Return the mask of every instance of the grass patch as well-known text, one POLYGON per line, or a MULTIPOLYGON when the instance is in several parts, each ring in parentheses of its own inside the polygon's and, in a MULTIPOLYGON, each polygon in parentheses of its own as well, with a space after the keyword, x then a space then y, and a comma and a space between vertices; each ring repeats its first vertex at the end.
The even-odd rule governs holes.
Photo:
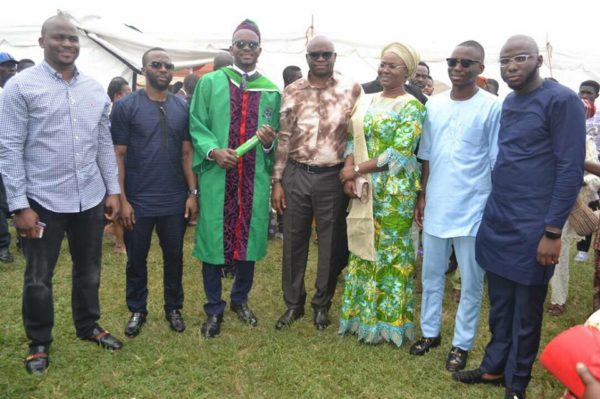
MULTIPOLYGON (((184 276, 185 304, 183 313, 188 329, 182 334, 171 332, 164 318, 162 286, 162 258, 155 238, 148 261, 150 286, 148 322, 138 337, 128 340, 122 332, 129 314, 125 304, 125 256, 112 254, 112 243, 105 241, 101 293, 102 325, 124 341, 125 347, 116 353, 106 351, 75 337, 70 304, 71 267, 66 240, 55 272, 54 283, 55 323, 50 368, 43 377, 28 376, 22 362, 28 348, 21 317, 21 298, 24 263, 23 255, 17 254, 14 264, 0 264, 0 277, 2 320, 0 327, 0 398, 293 398, 300 397, 323 398, 497 398, 503 396, 503 389, 485 386, 466 386, 453 382, 444 365, 451 343, 456 306, 450 298, 450 284, 447 284, 443 315, 442 346, 421 357, 409 356, 407 342, 400 350, 389 344, 374 346, 358 343, 353 336, 338 337, 337 320, 343 281, 339 285, 331 312, 333 325, 321 333, 313 327, 309 301, 313 289, 316 263, 316 246, 312 245, 306 281, 309 294, 306 316, 287 331, 275 331, 274 324, 284 309, 281 288, 281 240, 270 241, 268 257, 257 264, 254 287, 249 302, 259 319, 257 328, 242 325, 228 307, 220 336, 209 341, 200 337, 199 328, 205 317, 201 308, 205 299, 202 287, 200 263, 191 257, 193 229, 189 229, 186 236, 184 276)), ((591 310, 593 259, 585 263, 572 262, 568 311, 560 317, 545 316, 542 338, 542 346, 564 329, 583 322, 591 310)), ((563 387, 536 363, 528 394, 531 398, 557 398, 563 393, 563 387)), ((478 366, 489 338, 487 325, 488 303, 484 300, 479 333, 467 367, 472 368, 478 366)), ((228 300, 232 280, 224 280, 224 298, 228 300)), ((416 296, 415 314, 419 315, 420 296, 416 296)))

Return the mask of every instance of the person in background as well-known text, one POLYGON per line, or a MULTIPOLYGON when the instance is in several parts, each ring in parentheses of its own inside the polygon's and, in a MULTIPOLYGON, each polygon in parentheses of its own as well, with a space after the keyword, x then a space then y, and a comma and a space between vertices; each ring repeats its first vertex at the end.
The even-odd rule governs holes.
POLYGON ((236 265, 230 307, 241 322, 256 327, 258 319, 247 303, 253 283, 255 263, 266 255, 269 212, 269 181, 274 153, 274 142, 279 121, 280 93, 275 84, 256 70, 258 59, 262 51, 260 31, 252 20, 245 20, 234 30, 230 52, 234 61, 232 67, 224 67, 203 76, 195 90, 190 109, 191 134, 195 150, 194 169, 198 173, 202 195, 193 256, 201 260, 204 286, 207 301, 204 306, 206 320, 199 331, 203 337, 210 338, 219 335, 226 303, 222 298, 222 265, 236 265), (238 155, 234 149, 256 136, 260 144, 243 155, 238 155))
POLYGON ((17 73, 19 73, 28 68, 35 66, 35 62, 33 60, 29 59, 20 59, 17 66, 17 73))
POLYGON ((509 37, 500 52, 500 71, 502 78, 513 91, 505 99, 502 105, 501 126, 499 134, 499 150, 493 173, 493 183, 476 240, 476 259, 487 272, 489 303, 489 324, 491 339, 486 348, 484 357, 478 369, 454 372, 453 379, 467 384, 480 383, 505 385, 505 399, 523 399, 531 376, 531 372, 539 347, 545 299, 549 282, 560 254, 562 229, 574 204, 582 183, 585 154, 585 121, 582 103, 574 92, 555 82, 543 79, 538 72, 544 62, 535 40, 525 34, 509 37))
POLYGON ((428 76, 423 92, 425 95, 429 96, 433 95, 434 89, 434 82, 432 77, 430 76, 428 76))
POLYGON ((419 55, 410 47, 400 43, 391 43, 383 48, 378 73, 384 91, 372 97, 366 113, 362 106, 353 116, 344 169, 339 174, 347 195, 353 198, 347 220, 350 257, 345 279, 345 287, 341 305, 339 334, 351 333, 357 335, 359 341, 374 344, 387 341, 400 346, 405 338, 413 340, 413 278, 415 259, 411 231, 414 208, 420 188, 420 174, 415 153, 425 116, 425 107, 415 98, 404 90, 404 82, 414 74, 419 60, 419 55), (369 187, 364 192, 356 186, 356 178, 368 178, 369 187))
POLYGON ((99 296, 104 218, 115 220, 119 211, 119 186, 116 161, 109 128, 110 101, 101 85, 78 70, 75 64, 80 49, 78 33, 74 25, 65 16, 53 16, 43 23, 39 43, 44 51, 44 62, 24 71, 9 81, 0 99, 0 169, 6 187, 9 209, 15 214, 14 219, 17 233, 24 236, 23 250, 26 260, 23 294, 23 320, 29 343, 29 352, 25 360, 26 372, 34 374, 43 374, 48 366, 54 316, 52 279, 63 239, 67 235, 72 262, 72 301, 73 319, 78 337, 109 349, 118 350, 123 346, 120 341, 98 325, 100 314, 99 296))
MULTIPOLYGON (((578 94, 581 99, 589 101, 593 105, 600 92, 600 84, 594 81, 589 80, 581 83, 580 85, 578 94)), ((577 243, 577 253, 574 260, 580 262, 585 262, 588 258, 588 252, 590 248, 592 235, 588 235, 577 243)), ((593 123, 593 119, 598 114, 594 113, 586 118, 586 131, 589 137, 591 137, 598 144, 598 127, 594 128, 593 123)), ((599 205, 597 193, 587 205, 594 211, 598 209, 599 205)), ((598 147, 596 143, 596 152, 598 151, 598 147)))
MULTIPOLYGON (((104 230, 104 234, 110 236, 114 237, 115 241, 113 248, 113 252, 119 254, 126 254, 126 250, 124 240, 124 230, 121 221, 117 220, 107 224, 104 230)), ((131 93, 131 89, 128 82, 123 77, 117 76, 110 81, 107 90, 107 94, 113 104, 121 98, 131 93)))
POLYGON ((111 115, 111 131, 119 168, 119 181, 121 188, 121 207, 120 218, 125 228, 124 240, 127 250, 126 279, 126 303, 131 314, 125 328, 125 336, 136 337, 147 320, 148 273, 147 260, 153 233, 155 229, 162 250, 163 268, 163 288, 165 318, 172 331, 183 332, 186 327, 181 312, 185 296, 182 283, 183 265, 183 248, 187 219, 195 218, 198 209, 196 180, 192 168, 193 151, 188 128, 188 107, 183 99, 168 91, 173 75, 174 66, 168 54, 162 48, 151 48, 142 55, 142 70, 147 82, 146 88, 135 92, 116 102, 111 115))
POLYGON ((197 75, 193 74, 189 74, 184 78, 183 83, 183 89, 185 92, 185 98, 188 105, 192 104, 191 103, 191 100, 196 87, 197 81, 198 83, 199 78, 197 75))
POLYGON ((491 78, 487 78, 486 81, 486 86, 483 88, 490 93, 495 95, 498 96, 499 84, 497 80, 491 78))
POLYGON ((430 70, 428 65, 424 61, 420 61, 414 76, 410 81, 411 84, 417 87, 422 91, 424 91, 426 84, 427 79, 430 75, 430 70))
MULTIPOLYGON (((7 218, 9 217, 9 212, 5 190, 1 175, 0 176, 0 262, 5 263, 12 263, 14 258, 10 251, 11 236, 9 231, 7 218)), ((15 76, 18 63, 11 55, 5 52, 0 52, 0 96, 2 95, 2 91, 4 86, 9 79, 15 76)))

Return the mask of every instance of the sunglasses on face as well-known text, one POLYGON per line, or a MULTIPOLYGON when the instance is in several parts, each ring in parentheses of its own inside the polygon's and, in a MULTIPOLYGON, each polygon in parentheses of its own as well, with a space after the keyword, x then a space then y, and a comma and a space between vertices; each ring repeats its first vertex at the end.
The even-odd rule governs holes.
POLYGON ((313 61, 316 61, 322 58, 325 60, 330 60, 335 52, 329 51, 325 51, 327 52, 309 52, 308 55, 313 61))
POLYGON ((258 48, 260 44, 258 43, 260 42, 245 40, 238 40, 233 43, 237 48, 241 50, 247 47, 248 48, 252 50, 254 50, 258 48))
POLYGON ((152 62, 147 65, 153 69, 158 70, 160 70, 164 66, 165 69, 171 71, 169 70, 174 70, 174 64, 170 63, 166 63, 155 61, 152 62))
POLYGON ((532 55, 528 54, 520 54, 522 55, 517 55, 513 57, 503 57, 499 59, 500 66, 503 67, 507 67, 512 61, 516 64, 521 64, 526 63, 528 59, 532 57, 532 55))
POLYGON ((453 68, 459 63, 464 68, 468 68, 472 66, 472 65, 476 63, 480 63, 480 61, 472 60, 468 59, 448 58, 446 59, 448 67, 453 68))

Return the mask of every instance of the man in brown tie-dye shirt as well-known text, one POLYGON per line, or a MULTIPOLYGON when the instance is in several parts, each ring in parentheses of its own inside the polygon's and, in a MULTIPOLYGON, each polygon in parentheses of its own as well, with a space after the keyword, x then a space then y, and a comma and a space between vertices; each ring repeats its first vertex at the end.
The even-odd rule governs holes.
POLYGON ((360 84, 346 81, 334 73, 336 55, 333 43, 325 37, 319 36, 312 39, 307 46, 308 77, 300 79, 284 89, 280 117, 279 139, 272 179, 272 203, 278 213, 283 215, 283 255, 282 286, 287 310, 277 321, 276 328, 281 329, 303 316, 306 296, 304 280, 311 229, 311 220, 315 216, 319 241, 316 292, 312 300, 314 311, 314 325, 321 331, 329 325, 328 312, 335 289, 339 270, 345 263, 347 251, 345 215, 348 199, 345 195, 338 174, 343 165, 350 118, 361 96, 362 90, 360 84))

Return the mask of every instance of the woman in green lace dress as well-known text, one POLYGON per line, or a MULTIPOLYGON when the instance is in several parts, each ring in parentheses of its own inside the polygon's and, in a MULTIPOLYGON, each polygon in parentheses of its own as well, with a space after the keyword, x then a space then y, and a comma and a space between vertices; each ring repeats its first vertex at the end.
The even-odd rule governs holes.
POLYGON ((419 140, 425 116, 425 107, 416 99, 404 91, 404 82, 414 74, 419 60, 418 54, 409 47, 398 43, 393 43, 383 48, 378 76, 384 91, 373 97, 365 112, 358 112, 352 124, 352 136, 349 141, 345 166, 340 174, 346 193, 353 198, 348 223, 349 246, 351 253, 345 279, 345 286, 341 310, 339 334, 349 333, 357 334, 359 341, 376 344, 382 341, 390 341, 400 347, 405 336, 413 341, 413 280, 415 257, 411 235, 414 208, 420 186, 420 171, 414 152, 419 140), (356 179, 360 177, 366 179, 369 188, 361 191, 356 179))

